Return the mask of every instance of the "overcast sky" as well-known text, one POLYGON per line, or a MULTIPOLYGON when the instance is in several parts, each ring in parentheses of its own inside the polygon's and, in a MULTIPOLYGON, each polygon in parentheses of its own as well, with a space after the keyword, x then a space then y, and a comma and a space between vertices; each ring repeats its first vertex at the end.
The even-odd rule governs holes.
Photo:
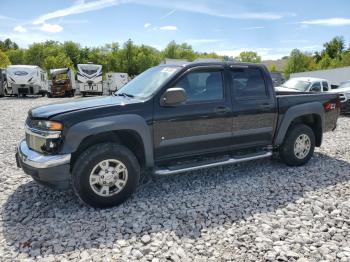
POLYGON ((312 52, 321 49, 323 43, 338 35, 344 36, 346 43, 350 43, 350 1, 346 0, 323 1, 307 0, 282 1, 278 0, 230 0, 205 0, 201 1, 193 0, 174 0, 170 1, 154 0, 104 0, 76 1, 62 0, 58 1, 36 0, 2 0, 0 6, 0 39, 10 38, 16 42, 22 47, 26 47, 31 43, 44 41, 49 39, 61 41, 72 40, 79 43, 83 46, 98 46, 112 42, 123 42, 130 38, 137 44, 143 43, 161 50, 171 40, 190 43, 196 51, 216 52, 221 55, 231 55, 236 56, 241 50, 256 50, 264 59, 276 59, 288 54, 294 48, 312 52))

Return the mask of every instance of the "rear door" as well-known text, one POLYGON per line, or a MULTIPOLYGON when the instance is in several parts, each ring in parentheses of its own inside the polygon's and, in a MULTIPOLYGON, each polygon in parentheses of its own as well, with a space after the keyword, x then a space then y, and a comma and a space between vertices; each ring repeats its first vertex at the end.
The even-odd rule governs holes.
POLYGON ((274 87, 267 88, 273 83, 269 83, 263 70, 257 66, 232 66, 229 71, 232 97, 233 117, 233 144, 235 148, 244 148, 257 147, 271 145, 277 119, 277 107, 272 88, 274 87))
MULTIPOLYGON (((156 160, 160 160, 175 157, 180 157, 188 155, 196 155, 223 150, 229 147, 231 142, 232 122, 231 115, 232 111, 229 86, 225 84, 224 71, 224 67, 219 66, 215 67, 206 67, 192 68, 186 72, 172 85, 168 87, 183 87, 187 94, 187 101, 182 105, 171 107, 164 107, 160 105, 160 99, 156 97, 155 102, 154 122, 153 126, 155 155, 156 160)), ((166 91, 163 90, 160 95, 166 91)))

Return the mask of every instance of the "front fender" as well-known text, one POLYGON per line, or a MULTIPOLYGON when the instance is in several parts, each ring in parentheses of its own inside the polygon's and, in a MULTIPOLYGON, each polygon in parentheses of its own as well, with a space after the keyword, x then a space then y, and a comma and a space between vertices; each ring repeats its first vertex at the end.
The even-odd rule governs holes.
POLYGON ((146 162, 147 166, 154 166, 153 149, 153 142, 151 132, 145 120, 141 116, 134 114, 126 114, 122 115, 112 116, 101 118, 84 121, 74 125, 69 128, 65 136, 65 140, 61 152, 64 154, 71 153, 75 152, 78 148, 81 142, 87 137, 92 135, 96 135, 100 133, 111 131, 126 130, 131 130, 136 132, 141 138, 144 146, 146 162))
POLYGON ((293 121, 294 120, 299 117, 309 115, 317 115, 319 116, 321 120, 321 124, 322 128, 321 133, 322 134, 325 129, 325 116, 324 109, 321 103, 319 102, 312 102, 310 103, 302 104, 293 106, 288 109, 286 113, 282 116, 278 126, 278 131, 275 137, 274 144, 275 145, 279 145, 283 143, 286 134, 290 125, 293 121))

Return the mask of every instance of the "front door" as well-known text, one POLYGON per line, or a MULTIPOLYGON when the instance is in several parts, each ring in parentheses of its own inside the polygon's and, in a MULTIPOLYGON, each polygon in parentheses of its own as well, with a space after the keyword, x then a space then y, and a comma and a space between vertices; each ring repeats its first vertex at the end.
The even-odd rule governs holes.
POLYGON ((161 107, 159 101, 155 101, 154 126, 154 144, 156 161, 176 157, 202 154, 224 149, 229 146, 232 132, 232 120, 231 115, 232 111, 229 86, 225 85, 224 71, 223 67, 207 68, 193 68, 182 76, 172 87, 182 87, 186 91, 187 99, 185 103, 181 105, 173 107, 161 107))

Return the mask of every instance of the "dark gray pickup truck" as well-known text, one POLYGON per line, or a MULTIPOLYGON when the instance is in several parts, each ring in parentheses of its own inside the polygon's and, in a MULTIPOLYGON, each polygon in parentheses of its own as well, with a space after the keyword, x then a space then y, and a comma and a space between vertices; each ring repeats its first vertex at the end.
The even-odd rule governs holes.
POLYGON ((18 144, 16 156, 18 165, 38 183, 60 188, 72 187, 83 202, 95 207, 107 207, 119 204, 134 192, 142 176, 148 174, 167 175, 222 165, 271 157, 275 152, 287 165, 296 166, 306 164, 312 156, 315 148, 321 145, 323 133, 335 129, 340 109, 338 94, 286 93, 275 93, 269 72, 263 65, 239 63, 207 62, 205 63, 189 63, 181 65, 162 65, 149 69, 127 84, 113 95, 108 97, 84 99, 38 107, 29 111, 25 126, 26 138, 18 144))

